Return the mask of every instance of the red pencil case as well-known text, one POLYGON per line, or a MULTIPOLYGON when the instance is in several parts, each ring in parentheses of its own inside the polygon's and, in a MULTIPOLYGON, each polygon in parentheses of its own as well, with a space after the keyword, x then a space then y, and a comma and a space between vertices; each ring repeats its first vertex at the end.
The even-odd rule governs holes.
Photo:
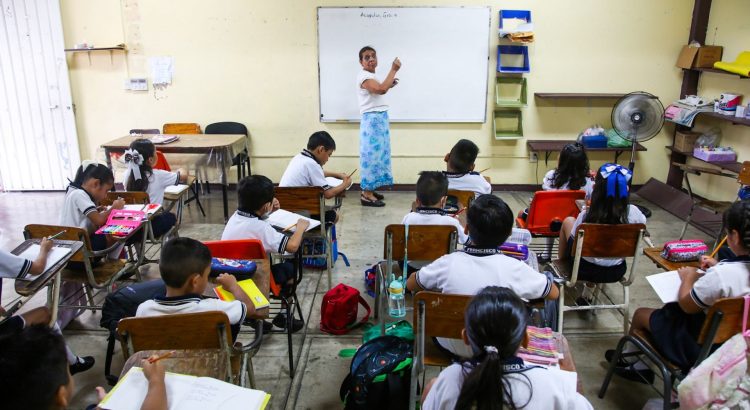
POLYGON ((699 260, 697 259, 708 252, 708 247, 702 240, 678 240, 665 243, 661 256, 666 259, 673 262, 682 262, 699 260))

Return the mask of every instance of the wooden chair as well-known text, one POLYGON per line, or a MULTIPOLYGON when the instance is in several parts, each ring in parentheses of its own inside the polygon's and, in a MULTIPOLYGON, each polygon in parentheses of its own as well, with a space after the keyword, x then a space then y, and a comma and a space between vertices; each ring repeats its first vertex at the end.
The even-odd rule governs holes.
MULTIPOLYGON (((326 247, 325 255, 316 254, 313 248, 311 254, 301 254, 302 258, 325 256, 327 262, 326 269, 328 285, 329 290, 332 286, 332 274, 331 270, 333 265, 332 247, 331 228, 326 226, 325 217, 325 199, 323 195, 323 189, 320 187, 276 187, 274 190, 274 196, 279 202, 282 209, 311 217, 320 221, 320 226, 317 232, 313 230, 306 232, 304 237, 313 239, 317 237, 325 239, 326 247)), ((301 270, 302 266, 297 267, 301 270)))
MULTIPOLYGON (((608 371, 597 396, 603 399, 613 375, 617 363, 621 357, 625 358, 637 356, 641 361, 644 356, 652 363, 658 367, 663 379, 663 389, 662 394, 665 410, 674 408, 671 402, 673 382, 684 379, 687 373, 663 357, 653 345, 650 335, 646 332, 636 331, 621 338, 618 344, 613 358, 609 365, 608 371), (623 349, 627 341, 636 347, 637 351, 624 353, 623 349)), ((712 352, 714 347, 726 341, 733 336, 742 332, 743 324, 744 297, 720 299, 709 308, 698 339, 698 343, 701 347, 699 355, 693 367, 697 366, 712 352)))
POLYGON ((546 245, 543 251, 548 258, 542 258, 549 260, 552 254, 554 242, 559 235, 563 220, 567 217, 577 217, 580 211, 575 201, 584 199, 585 195, 584 191, 562 190, 554 191, 536 191, 529 207, 528 214, 525 220, 520 217, 516 219, 516 226, 530 231, 534 238, 546 238, 546 245))
POLYGON ((437 337, 461 339, 461 331, 464 327, 464 311, 473 296, 447 294, 425 291, 420 291, 414 297, 414 307, 413 321, 416 331, 415 335, 414 358, 411 376, 409 408, 414 410, 418 397, 417 386, 420 374, 424 379, 425 366, 436 366, 445 367, 451 365, 451 359, 433 343, 432 338, 437 337))
POLYGON ((117 332, 120 338, 123 352, 126 359, 136 352, 147 350, 200 349, 215 349, 230 358, 227 362, 224 380, 246 387, 256 387, 252 363, 252 358, 258 350, 262 341, 262 322, 257 322, 255 329, 255 338, 251 343, 244 345, 238 342, 233 345, 228 317, 224 312, 214 311, 199 313, 177 314, 148 317, 134 317, 122 319, 118 325, 117 332))
POLYGON ((467 191, 455 190, 449 189, 447 193, 448 199, 450 201, 455 201, 456 204, 460 204, 464 208, 468 208, 471 204, 475 198, 475 193, 472 191, 467 191))
MULTIPOLYGON (((376 275, 375 294, 375 318, 379 320, 381 328, 381 335, 385 334, 385 322, 383 318, 386 313, 381 311, 387 304, 383 296, 387 294, 388 283, 393 274, 393 263, 404 260, 405 256, 410 260, 431 261, 456 250, 458 233, 454 226, 442 225, 410 225, 392 224, 387 226, 384 231, 384 243, 383 248, 385 263, 378 264, 378 271, 376 275)), ((408 269, 404 265, 404 272, 408 269)))
POLYGON ((200 134, 202 133, 200 125, 196 123, 165 123, 162 128, 162 134, 200 134))
MULTIPOLYGON (((712 168, 691 165, 673 162, 673 164, 682 170, 684 175, 685 185, 691 200, 691 207, 685 221, 679 239, 682 240, 691 221, 695 208, 700 208, 716 214, 721 214, 731 207, 734 201, 720 201, 698 198, 693 193, 689 179, 690 174, 698 176, 703 173, 711 175, 726 177, 735 178, 734 174, 728 173, 712 168)), ((750 161, 744 161, 740 173, 736 177, 738 184, 743 185, 750 185, 750 161)), ((717 245, 724 230, 723 220, 715 240, 714 247, 717 245)))
POLYGON ((552 267, 556 276, 562 279, 564 287, 560 293, 558 319, 558 331, 563 333, 563 314, 568 311, 604 309, 619 310, 623 317, 623 333, 627 335, 629 323, 629 287, 633 281, 639 256, 642 252, 639 246, 645 235, 646 229, 644 224, 627 224, 613 225, 584 223, 578 227, 573 246, 575 250, 572 269, 567 261, 557 259, 552 261, 552 267), (618 281, 622 286, 622 303, 615 303, 606 293, 603 287, 603 283, 596 283, 593 302, 589 305, 579 306, 565 306, 565 287, 574 290, 578 279, 578 271, 582 257, 619 258, 633 258, 627 273, 618 281), (606 299, 605 303, 596 304, 602 297, 606 299))

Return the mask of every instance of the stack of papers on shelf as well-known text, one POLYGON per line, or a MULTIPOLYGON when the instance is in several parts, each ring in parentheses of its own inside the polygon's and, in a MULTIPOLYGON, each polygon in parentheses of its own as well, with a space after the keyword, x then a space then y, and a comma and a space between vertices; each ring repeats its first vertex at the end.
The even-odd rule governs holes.
POLYGON ((295 232, 298 219, 306 219, 310 224, 306 230, 309 231, 319 226, 320 222, 316 220, 291 212, 281 209, 279 209, 270 214, 267 220, 272 226, 285 232, 295 232))
POLYGON ((711 105, 695 106, 682 103, 678 101, 669 105, 665 111, 664 115, 666 120, 685 126, 691 127, 697 114, 701 112, 713 112, 713 108, 711 105))
MULTIPOLYGON (((63 247, 53 246, 48 254, 44 272, 46 272, 53 266, 71 252, 71 249, 67 247, 63 247)), ((41 249, 39 244, 33 244, 18 256, 33 262, 39 254, 41 249)))
POLYGON ((530 43, 534 41, 534 28, 533 23, 520 19, 503 19, 503 28, 499 29, 499 36, 507 38, 514 42, 530 43))
POLYGON ((158 134, 160 135, 155 135, 150 138, 151 142, 155 144, 166 144, 170 143, 179 139, 179 135, 174 135, 158 134))

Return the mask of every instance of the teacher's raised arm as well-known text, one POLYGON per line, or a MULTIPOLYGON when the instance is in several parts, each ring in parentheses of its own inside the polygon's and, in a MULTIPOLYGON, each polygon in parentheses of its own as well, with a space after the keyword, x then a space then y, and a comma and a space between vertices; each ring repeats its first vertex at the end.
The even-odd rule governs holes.
POLYGON ((357 77, 357 90, 358 100, 362 117, 360 124, 360 140, 361 204, 364 206, 381 207, 385 205, 383 196, 375 191, 378 187, 393 185, 393 179, 391 167, 390 140, 388 107, 383 96, 399 82, 395 76, 401 65, 400 59, 395 58, 388 74, 382 82, 378 81, 375 74, 377 66, 377 55, 375 49, 369 46, 364 46, 359 52, 359 61, 362 67, 357 77))

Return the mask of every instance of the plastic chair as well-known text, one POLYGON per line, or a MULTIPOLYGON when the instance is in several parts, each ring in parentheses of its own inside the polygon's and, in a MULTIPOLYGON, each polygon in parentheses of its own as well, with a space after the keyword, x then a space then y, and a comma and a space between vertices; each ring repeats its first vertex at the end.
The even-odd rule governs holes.
POLYGON ((585 195, 584 191, 562 190, 554 191, 537 191, 534 196, 531 202, 526 220, 520 217, 516 219, 516 223, 517 227, 529 230, 533 237, 538 237, 547 238, 546 253, 551 259, 554 241, 559 235, 563 220, 567 217, 577 217, 580 211, 575 201, 584 199, 585 195))
POLYGON ((646 227, 642 224, 628 224, 612 225, 583 223, 578 227, 573 246, 575 251, 572 269, 567 261, 553 260, 552 265, 555 274, 563 280, 563 284, 566 288, 574 289, 578 280, 578 271, 582 257, 619 258, 633 257, 627 273, 618 281, 622 286, 622 303, 615 303, 612 298, 607 295, 601 282, 596 283, 593 300, 590 305, 578 306, 565 306, 565 288, 560 291, 558 319, 558 332, 563 332, 563 315, 566 311, 603 309, 618 310, 623 316, 623 333, 627 335, 629 322, 629 287, 633 281, 638 259, 642 252, 639 246, 645 235, 646 227), (606 298, 608 303, 595 304, 602 297, 606 298))
POLYGON ((207 125, 205 129, 205 134, 238 134, 245 135, 246 139, 246 147, 232 159, 232 166, 237 166, 237 181, 247 175, 252 175, 250 163, 250 159, 247 148, 249 144, 249 134, 245 125, 235 122, 218 122, 207 125))
MULTIPOLYGON (((663 379, 663 389, 662 394, 665 410, 675 408, 671 402, 673 382, 677 380, 681 380, 688 376, 686 372, 664 358, 652 344, 650 334, 641 331, 637 331, 631 334, 623 336, 620 340, 598 394, 598 398, 603 398, 611 380, 617 363, 621 358, 638 357, 640 361, 644 356, 659 368, 663 379), (627 341, 636 347, 637 351, 623 353, 623 349, 627 341)), ((692 367, 698 366, 713 350, 716 346, 726 341, 733 336, 742 332, 743 324, 744 297, 720 299, 709 308, 698 339, 698 343, 701 347, 698 358, 692 367)))

